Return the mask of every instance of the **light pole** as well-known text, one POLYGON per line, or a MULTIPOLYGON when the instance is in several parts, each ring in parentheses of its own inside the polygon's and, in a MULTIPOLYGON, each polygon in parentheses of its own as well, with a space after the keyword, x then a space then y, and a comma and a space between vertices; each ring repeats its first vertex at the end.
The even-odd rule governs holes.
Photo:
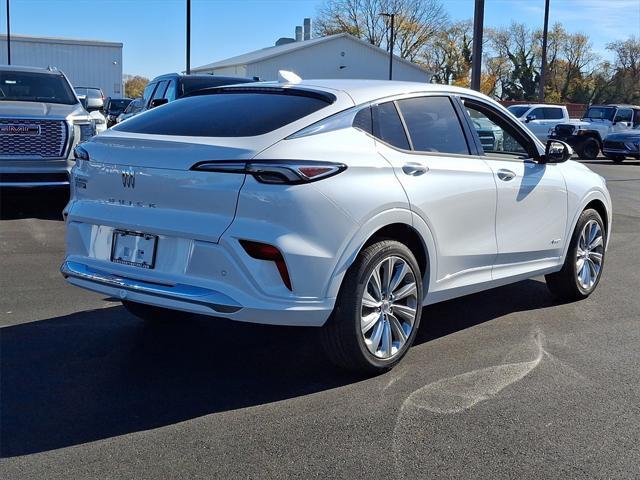
POLYGON ((471 88, 480 92, 481 80, 482 50, 483 34, 484 8, 484 0, 475 0, 475 6, 473 30, 472 63, 472 67, 471 88))
POLYGON ((6 14, 7 20, 6 18, 7 30, 7 64, 11 66, 11 51, 10 22, 10 1, 6 0, 6 14))
POLYGON ((191 0, 186 0, 186 75, 190 74, 190 48, 191 26, 191 0))
POLYGON ((539 96, 540 103, 544 103, 545 99, 545 94, 544 90, 547 65, 547 49, 548 27, 549 16, 550 0, 545 0, 545 12, 543 33, 542 50, 542 62, 540 75, 539 96))
POLYGON ((394 27, 395 13, 380 13, 380 16, 387 17, 390 19, 390 27, 389 42, 388 40, 389 46, 389 80, 392 80, 393 70, 393 59, 394 37, 394 27))

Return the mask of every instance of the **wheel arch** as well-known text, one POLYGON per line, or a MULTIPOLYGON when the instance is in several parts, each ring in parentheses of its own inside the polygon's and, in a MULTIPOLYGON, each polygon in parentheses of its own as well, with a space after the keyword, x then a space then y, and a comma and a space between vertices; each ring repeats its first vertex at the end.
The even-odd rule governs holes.
POLYGON ((607 246, 610 239, 611 219, 611 213, 607 205, 610 204, 605 196, 605 194, 597 190, 595 190, 588 193, 580 204, 580 207, 575 210, 574 218, 572 219, 570 227, 567 232, 565 244, 562 257, 562 263, 565 260, 572 237, 581 214, 587 209, 593 208, 595 210, 599 213, 603 220, 606 234, 607 246))
POLYGON ((383 239, 390 239, 399 241, 407 246, 414 254, 421 270, 424 288, 423 295, 426 295, 436 263, 434 238, 428 225, 414 213, 405 209, 402 216, 388 211, 373 218, 362 226, 352 240, 338 262, 327 291, 327 297, 333 297, 337 296, 345 274, 362 250, 376 241, 383 239))

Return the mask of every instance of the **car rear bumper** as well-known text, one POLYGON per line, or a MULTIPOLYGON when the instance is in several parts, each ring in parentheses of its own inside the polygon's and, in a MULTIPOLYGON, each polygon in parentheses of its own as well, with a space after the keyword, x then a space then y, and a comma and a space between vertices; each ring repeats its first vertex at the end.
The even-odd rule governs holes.
POLYGON ((74 260, 66 260, 60 268, 61 274, 73 285, 120 299, 176 310, 216 317, 222 317, 238 321, 264 324, 298 326, 323 326, 331 313, 335 299, 327 299, 323 301, 285 301, 274 303, 255 302, 242 304, 227 294, 215 289, 182 283, 159 283, 142 280, 108 271, 74 260))

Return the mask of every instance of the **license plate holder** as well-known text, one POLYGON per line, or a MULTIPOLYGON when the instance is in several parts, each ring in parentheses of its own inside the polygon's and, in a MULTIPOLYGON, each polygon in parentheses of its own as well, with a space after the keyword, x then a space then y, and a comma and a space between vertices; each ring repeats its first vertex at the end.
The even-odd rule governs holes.
POLYGON ((111 262, 148 269, 153 269, 155 265, 157 242, 158 236, 139 232, 135 232, 124 230, 114 230, 112 239, 111 258, 111 262))

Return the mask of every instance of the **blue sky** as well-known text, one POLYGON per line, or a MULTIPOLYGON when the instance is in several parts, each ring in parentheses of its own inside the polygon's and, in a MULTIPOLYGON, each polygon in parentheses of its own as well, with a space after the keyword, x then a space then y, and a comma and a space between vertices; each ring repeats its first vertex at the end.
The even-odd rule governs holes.
MULTIPOLYGON (((123 56, 124 72, 152 77, 160 74, 184 69, 185 0, 11 0, 12 33, 107 40, 124 43, 123 56)), ((272 45, 278 37, 293 36, 295 25, 301 25, 303 17, 314 16, 322 0, 192 0, 192 67, 272 45)), ((551 0, 550 23, 561 22, 568 31, 589 33, 597 53, 607 55, 605 44, 633 35, 640 36, 640 0, 551 0)), ((503 26, 517 20, 539 28, 542 24, 544 15, 544 0, 485 0, 485 26, 503 26)), ((473 15, 473 0, 444 0, 443 4, 453 19, 470 19, 473 15)), ((5 33, 4 0, 0 0, 0 32, 5 33)))

